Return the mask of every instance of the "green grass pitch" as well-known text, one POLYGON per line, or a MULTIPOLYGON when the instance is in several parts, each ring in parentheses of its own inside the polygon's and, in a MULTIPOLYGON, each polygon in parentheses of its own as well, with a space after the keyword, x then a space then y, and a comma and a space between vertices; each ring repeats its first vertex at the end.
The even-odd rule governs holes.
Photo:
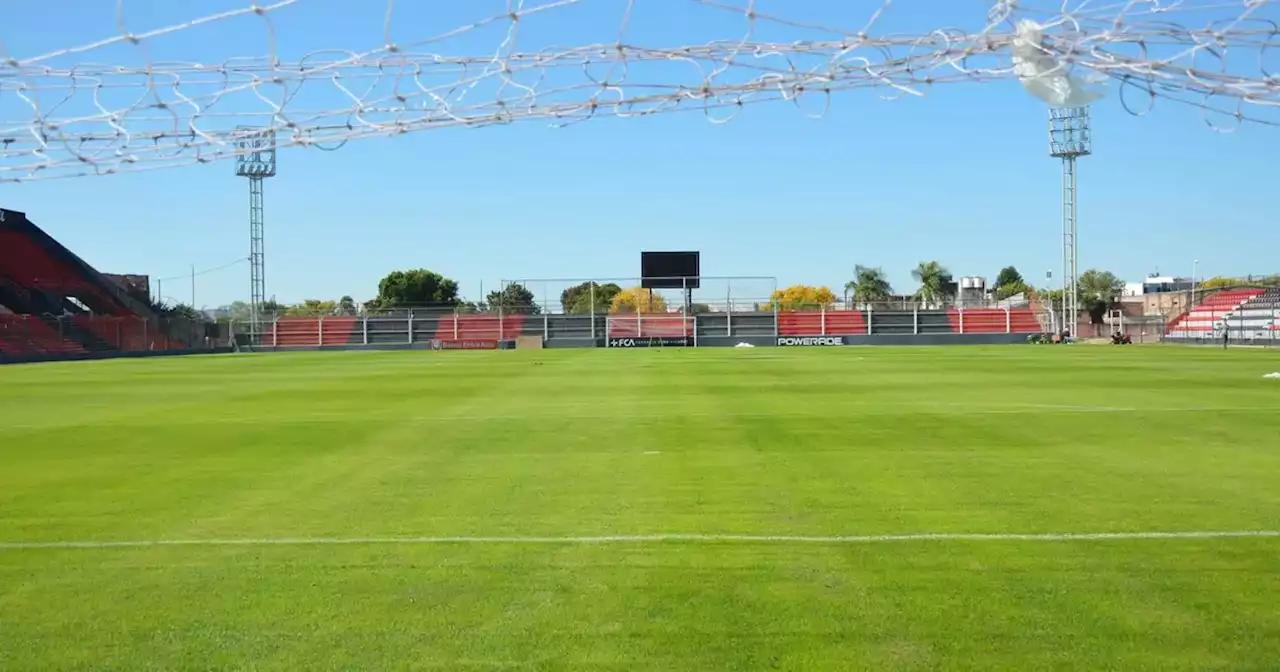
POLYGON ((0 367, 0 669, 879 670, 1275 670, 1280 664, 1280 536, 1142 537, 1145 532, 1280 531, 1280 382, 1261 375, 1280 370, 1280 351, 1028 346, 1016 347, 519 351, 265 354, 0 367), (224 543, 113 546, 106 542, 176 541, 224 543), (1121 533, 1113 538, 1011 537, 1091 533, 1121 533))

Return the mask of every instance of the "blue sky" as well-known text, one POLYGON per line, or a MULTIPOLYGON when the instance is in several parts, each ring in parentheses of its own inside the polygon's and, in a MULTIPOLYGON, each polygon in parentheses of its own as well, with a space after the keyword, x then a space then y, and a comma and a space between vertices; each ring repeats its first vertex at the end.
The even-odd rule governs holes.
MULTIPOLYGON (((536 121, 479 129, 447 129, 352 143, 338 151, 282 150, 278 176, 267 182, 267 291, 282 301, 374 295, 377 281, 390 270, 425 266, 458 280, 470 299, 508 279, 635 277, 641 249, 699 249, 707 276, 771 276, 780 286, 797 283, 843 286, 856 263, 884 267, 897 290, 911 291, 910 269, 921 260, 938 259, 955 274, 992 277, 1010 263, 1038 281, 1060 265, 1059 163, 1047 155, 1046 110, 1014 82, 938 86, 925 97, 886 102, 869 92, 842 93, 822 120, 811 120, 786 102, 750 107, 732 123, 714 126, 697 113, 622 120, 599 119, 561 130, 536 121)), ((1080 161, 1081 268, 1104 268, 1132 281, 1154 271, 1187 276, 1198 259, 1201 275, 1276 273, 1272 151, 1280 130, 1256 125, 1231 134, 1214 133, 1197 110, 1165 103, 1141 119, 1123 111, 1113 94, 1094 108, 1095 155, 1080 161)), ((102 271, 166 276, 217 267, 247 255, 247 185, 228 162, 159 172, 0 185, 0 205, 22 212, 102 271)), ((278 53, 287 60, 321 47, 370 48, 382 43, 384 1, 303 0, 273 16, 278 53)), ((115 3, 82 0, 54 5, 23 0, 0 31, 7 52, 19 58, 113 34, 115 3)), ((697 7, 688 0, 638 1, 627 38, 648 45, 682 44, 742 36, 742 18, 697 7)), ((185 31, 149 44, 146 58, 214 61, 268 52, 262 20, 250 17, 185 31)), ((616 38, 623 0, 585 0, 522 23, 521 44, 608 42, 616 38)), ((392 39, 410 41, 495 13, 504 2, 398 0, 392 39)), ((980 28, 988 3, 953 0, 899 0, 877 30, 916 32, 945 25, 980 28)), ((879 1, 772 0, 761 9, 857 30, 879 1)), ((135 31, 246 4, 211 0, 126 0, 128 26, 135 31)), ((248 268, 242 264, 198 277, 196 304, 211 307, 247 297, 248 268)), ((503 32, 479 30, 437 47, 448 54, 492 52, 503 32)), ((113 47, 77 59, 110 63, 139 61, 137 48, 113 47)), ((767 281, 737 284, 735 295, 767 293, 767 281)), ((173 281, 164 294, 187 302, 190 284, 173 281)), ((0 117, 8 121, 23 110, 0 99, 0 117)), ((532 285, 536 293, 559 294, 560 283, 532 285)), ((707 293, 723 293, 723 283, 710 282, 707 293)))

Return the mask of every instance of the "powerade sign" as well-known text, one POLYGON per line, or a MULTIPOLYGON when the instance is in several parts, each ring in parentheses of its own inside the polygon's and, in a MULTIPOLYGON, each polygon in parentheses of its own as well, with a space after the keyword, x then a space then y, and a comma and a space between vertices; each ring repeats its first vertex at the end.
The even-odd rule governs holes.
POLYGON ((605 341, 606 347, 615 348, 636 348, 659 347, 687 347, 691 345, 690 339, 682 337, 641 337, 639 338, 610 338, 605 341))
POLYGON ((835 336, 817 336, 813 337, 778 337, 777 342, 777 346, 841 346, 845 345, 843 337, 835 336))

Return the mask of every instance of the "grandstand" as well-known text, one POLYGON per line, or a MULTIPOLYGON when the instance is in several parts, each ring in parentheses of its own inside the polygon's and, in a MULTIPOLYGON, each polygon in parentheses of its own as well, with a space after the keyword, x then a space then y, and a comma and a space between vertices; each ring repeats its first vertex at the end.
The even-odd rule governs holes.
POLYGON ((1210 294, 1171 322, 1166 331, 1166 338, 1191 341, 1221 338, 1225 333, 1231 340, 1254 341, 1270 341, 1280 337, 1280 287, 1228 289, 1210 294))
POLYGON ((164 319, 140 298, 134 296, 123 286, 103 275, 31 222, 24 213, 0 208, 0 358, 76 356, 100 352, 187 349, 195 339, 190 325, 179 325, 164 319))

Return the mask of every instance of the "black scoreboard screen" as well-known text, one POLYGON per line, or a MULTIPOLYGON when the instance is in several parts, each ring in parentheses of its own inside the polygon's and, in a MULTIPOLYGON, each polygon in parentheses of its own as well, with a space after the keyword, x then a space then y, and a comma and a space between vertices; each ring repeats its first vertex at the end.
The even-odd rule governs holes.
POLYGON ((696 289, 700 287, 700 253, 696 251, 681 251, 677 252, 641 252, 641 265, 642 287, 649 289, 691 288, 696 289))

